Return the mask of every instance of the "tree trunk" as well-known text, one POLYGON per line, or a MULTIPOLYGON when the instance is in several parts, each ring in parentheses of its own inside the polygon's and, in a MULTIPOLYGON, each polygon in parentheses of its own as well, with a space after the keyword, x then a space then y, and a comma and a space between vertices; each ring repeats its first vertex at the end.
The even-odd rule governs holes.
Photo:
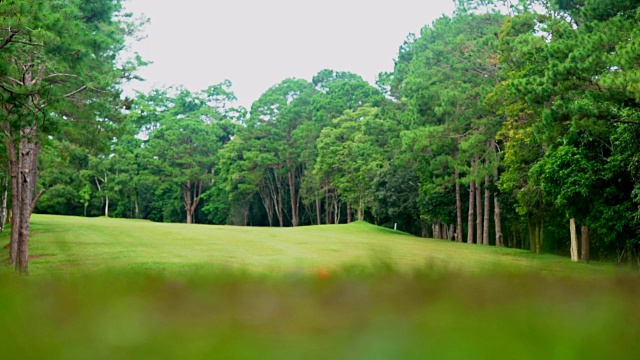
POLYGON ((468 230, 467 243, 471 244, 474 240, 474 212, 475 204, 474 206, 475 198, 475 182, 471 180, 469 187, 469 200, 468 223, 468 230))
POLYGON ((18 246, 18 253, 16 266, 16 270, 23 274, 28 274, 28 260, 30 232, 30 217, 37 198, 35 196, 36 188, 38 148, 35 142, 34 134, 36 133, 36 126, 34 125, 26 128, 19 146, 19 181, 21 189, 20 192, 20 216, 18 246))
POLYGON ((485 178, 485 182, 484 213, 483 236, 483 245, 489 245, 489 236, 490 216, 491 192, 489 187, 490 180, 488 174, 485 178))
POLYGON ((13 134, 10 134, 10 136, 6 146, 8 158, 11 187, 12 211, 10 242, 10 252, 9 265, 17 265, 19 234, 20 217, 21 213, 20 208, 20 203, 21 199, 20 195, 21 185, 19 181, 19 165, 17 149, 13 140, 13 134))
POLYGON ((334 216, 334 224, 339 224, 340 222, 340 216, 341 210, 340 212, 341 205, 338 197, 337 190, 334 189, 334 191, 332 195, 333 201, 333 211, 332 209, 334 216))
POLYGON ((294 166, 288 173, 289 189, 291 201, 292 227, 295 227, 299 225, 299 215, 296 192, 295 185, 295 172, 296 170, 294 166))
POLYGON ((3 188, 4 188, 2 195, 2 199, 0 201, 0 231, 4 231, 7 213, 8 188, 8 181, 9 177, 5 176, 3 184, 3 188))
POLYGON ((358 215, 357 213, 358 221, 363 221, 364 219, 364 212, 365 208, 364 204, 362 200, 360 200, 358 204, 358 210, 357 208, 358 215))
MULTIPOLYGON (((496 246, 504 246, 504 239, 501 227, 501 212, 500 205, 497 191, 494 195, 494 220, 495 226, 496 246)), ((493 182, 497 185, 499 178, 497 162, 498 164, 498 158, 496 150, 496 141, 492 139, 491 146, 493 150, 496 163, 493 169, 493 182)))
POLYGON ((352 215, 351 202, 347 202, 347 223, 351 223, 352 221, 352 215))
POLYGON ((263 205, 267 214, 268 222, 270 227, 274 226, 273 225, 273 212, 274 214, 273 198, 271 194, 268 177, 269 176, 267 173, 267 177, 263 177, 258 188, 258 192, 262 200, 263 205))
POLYGON ((190 212, 191 206, 191 183, 190 181, 182 185, 183 195, 184 204, 184 208, 186 213, 186 223, 188 224, 192 224, 193 220, 191 210, 190 212))
POLYGON ((428 237, 428 233, 427 224, 420 220, 421 236, 422 238, 426 238, 428 237))
POLYGON ((316 204, 316 209, 317 225, 321 225, 321 202, 319 198, 316 198, 315 202, 316 204))
POLYGON ((570 245, 570 250, 571 258, 572 262, 576 262, 579 260, 578 255, 578 246, 576 229, 576 225, 575 218, 571 218, 570 221, 570 238, 571 236, 570 245))
POLYGON ((476 198, 475 202, 476 208, 476 244, 483 244, 483 211, 482 196, 480 184, 479 182, 476 182, 475 194, 476 198))
MULTIPOLYGON (((535 253, 535 249, 536 237, 537 235, 535 229, 535 225, 533 220, 530 216, 527 221, 529 236, 530 250, 535 253)), ((523 249, 525 245, 523 242, 523 249)))
POLYGON ((278 191, 276 199, 276 208, 278 209, 276 213, 277 213, 280 227, 284 227, 284 215, 283 211, 284 209, 282 197, 282 191, 278 191))
POLYGON ((327 187, 325 191, 325 207, 326 205, 325 211, 325 215, 326 219, 325 223, 327 224, 331 224, 332 215, 331 210, 329 188, 327 187))
POLYGON ((459 171, 456 167, 455 172, 455 176, 456 198, 456 209, 457 221, 456 238, 456 242, 462 242, 462 208, 461 193, 459 179, 459 171))
POLYGON ((590 243, 589 230, 588 226, 582 226, 581 229, 582 254, 582 261, 586 263, 589 263, 590 253, 590 243))
POLYGON ((537 229, 538 229, 536 245, 536 252, 537 254, 541 254, 541 249, 544 239, 544 218, 543 218, 539 220, 537 229))

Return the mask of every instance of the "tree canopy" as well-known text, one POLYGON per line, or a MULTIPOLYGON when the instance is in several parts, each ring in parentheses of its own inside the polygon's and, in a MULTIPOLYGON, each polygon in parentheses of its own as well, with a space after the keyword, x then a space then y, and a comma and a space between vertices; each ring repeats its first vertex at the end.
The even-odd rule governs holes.
POLYGON ((354 73, 324 68, 310 79, 285 79, 268 89, 247 110, 235 106, 231 82, 226 81, 198 92, 174 87, 137 94, 124 110, 116 86, 137 63, 117 64, 116 55, 122 48, 128 22, 117 1, 77 1, 0 2, 3 25, 0 41, 0 89, 8 178, 12 178, 12 204, 32 204, 38 193, 34 186, 23 200, 17 174, 35 173, 34 162, 22 161, 40 153, 38 189, 46 189, 35 210, 48 213, 146 218, 152 220, 264 226, 321 225, 363 220, 419 235, 486 245, 515 247, 567 255, 587 261, 592 257, 629 261, 640 257, 640 88, 638 84, 640 2, 631 0, 459 1, 455 14, 441 17, 401 43, 393 71, 381 74, 376 88, 354 73), (33 13, 33 17, 13 17, 17 13, 33 13), (91 141, 82 141, 80 134, 91 134, 91 141))

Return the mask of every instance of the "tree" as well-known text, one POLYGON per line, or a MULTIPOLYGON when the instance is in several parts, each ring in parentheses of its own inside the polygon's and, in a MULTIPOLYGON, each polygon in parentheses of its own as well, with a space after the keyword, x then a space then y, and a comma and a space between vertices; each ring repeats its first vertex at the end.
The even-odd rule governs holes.
POLYGON ((37 161, 44 135, 54 132, 56 123, 74 119, 84 119, 94 124, 98 122, 109 123, 118 119, 115 102, 119 101, 119 92, 115 86, 130 74, 140 62, 134 61, 123 63, 118 60, 118 54, 124 47, 125 38, 136 28, 121 12, 121 1, 111 0, 87 1, 6 1, 0 2, 0 17, 2 25, 0 32, 0 103, 4 119, 1 125, 8 157, 11 178, 13 215, 10 254, 10 263, 15 263, 17 271, 28 273, 28 247, 30 231, 29 220, 38 199, 36 193, 37 161))
POLYGON ((377 109, 368 106, 364 106, 356 111, 347 110, 343 115, 334 121, 334 127, 324 128, 318 141, 318 156, 316 166, 317 173, 329 179, 331 184, 336 187, 339 195, 356 206, 358 220, 363 220, 366 208, 373 206, 374 194, 373 181, 384 166, 384 158, 381 147, 376 146, 375 129, 381 127, 381 122, 377 117, 377 109))
MULTIPOLYGON (((215 168, 218 150, 229 141, 234 132, 233 114, 239 113, 237 109, 227 109, 227 103, 236 99, 229 89, 231 85, 227 82, 212 86, 201 92, 193 93, 186 89, 175 89, 176 95, 167 94, 165 98, 160 97, 161 103, 166 104, 166 108, 149 119, 159 125, 149 133, 149 138, 145 144, 144 149, 151 172, 167 185, 179 188, 185 213, 187 223, 191 224, 196 220, 194 216, 207 186, 215 182, 215 168)), ((139 106, 144 109, 150 108, 146 102, 146 98, 142 98, 139 106)))

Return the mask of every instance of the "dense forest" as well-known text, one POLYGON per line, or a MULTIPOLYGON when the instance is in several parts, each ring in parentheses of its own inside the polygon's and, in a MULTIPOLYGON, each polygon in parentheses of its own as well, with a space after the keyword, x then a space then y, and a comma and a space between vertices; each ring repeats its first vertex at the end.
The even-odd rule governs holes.
MULTIPOLYGON (((441 17, 401 44, 393 72, 380 74, 375 87, 354 73, 324 69, 310 79, 285 79, 265 91, 248 110, 237 106, 229 80, 197 92, 177 87, 158 89, 121 101, 115 84, 141 63, 140 58, 115 70, 113 56, 129 27, 98 14, 114 12, 102 7, 86 24, 114 28, 97 41, 74 34, 87 28, 70 24, 60 36, 70 40, 45 53, 27 43, 47 34, 27 34, 37 38, 17 41, 22 33, 11 32, 29 24, 1 25, 0 46, 0 93, 4 154, 4 201, 13 212, 12 221, 37 213, 148 219, 153 221, 260 226, 293 226, 342 223, 361 220, 427 237, 564 254, 576 261, 593 258, 638 263, 640 256, 640 0, 560 0, 504 1, 459 0, 453 17, 441 17), (35 75, 38 69, 19 62, 50 55, 47 64, 59 64, 60 71, 35 75), (38 155, 37 186, 23 191, 14 186, 24 166, 35 180, 35 159, 38 155), (82 56, 67 50, 77 48, 109 58, 82 56), (100 100, 81 90, 88 83, 98 92, 100 100), (82 82, 77 71, 96 75, 82 82), (16 163, 16 151, 30 161, 16 163), (44 83, 28 85, 27 79, 44 83)), ((76 1, 80 4, 116 3, 76 1)))

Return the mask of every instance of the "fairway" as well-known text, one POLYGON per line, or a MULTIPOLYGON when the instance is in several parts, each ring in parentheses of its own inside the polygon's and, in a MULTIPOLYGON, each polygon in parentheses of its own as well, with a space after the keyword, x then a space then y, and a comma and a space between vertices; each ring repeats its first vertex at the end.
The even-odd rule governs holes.
POLYGON ((145 221, 34 215, 30 274, 27 278, 16 275, 5 265, 0 273, 0 335, 4 357, 25 359, 204 358, 247 359, 574 359, 597 358, 636 359, 640 353, 637 299, 640 295, 640 280, 636 273, 618 270, 607 264, 576 264, 563 257, 532 254, 526 251, 455 243, 441 240, 423 239, 364 223, 292 228, 262 228, 152 223, 145 221))
POLYGON ((329 225, 292 228, 266 228, 155 223, 147 221, 104 218, 88 218, 42 215, 34 215, 32 221, 33 234, 30 252, 30 273, 36 276, 45 274, 66 273, 91 270, 116 269, 151 270, 157 272, 174 272, 216 269, 258 273, 286 273, 313 272, 319 269, 338 269, 386 265, 403 272, 423 269, 427 267, 447 270, 477 272, 496 268, 559 275, 582 274, 597 274, 611 270, 611 266, 573 264, 566 258, 548 255, 536 255, 526 251, 455 243, 442 240, 424 239, 362 222, 342 225, 329 225))

